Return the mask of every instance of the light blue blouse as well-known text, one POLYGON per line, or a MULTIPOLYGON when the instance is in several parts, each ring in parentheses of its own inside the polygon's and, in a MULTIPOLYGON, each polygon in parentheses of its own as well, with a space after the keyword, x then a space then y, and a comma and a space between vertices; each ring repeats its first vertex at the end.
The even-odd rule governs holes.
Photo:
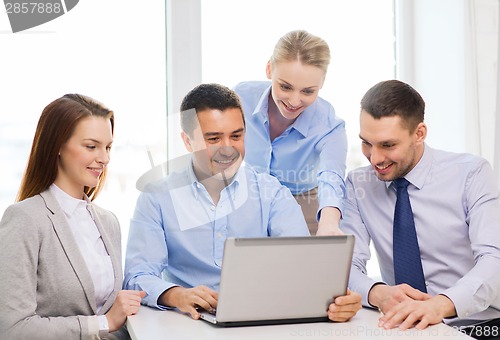
POLYGON ((240 97, 244 111, 246 124, 245 145, 245 161, 258 171, 270 174, 275 177, 295 195, 305 192, 318 187, 319 212, 325 206, 338 207, 342 212, 345 195, 345 184, 344 180, 346 167, 347 145, 347 139, 344 121, 336 116, 333 106, 325 100, 319 97, 299 115, 295 122, 280 135, 271 142, 269 130, 268 107, 268 100, 271 88, 271 82, 265 81, 252 81, 238 84, 234 89, 240 97))

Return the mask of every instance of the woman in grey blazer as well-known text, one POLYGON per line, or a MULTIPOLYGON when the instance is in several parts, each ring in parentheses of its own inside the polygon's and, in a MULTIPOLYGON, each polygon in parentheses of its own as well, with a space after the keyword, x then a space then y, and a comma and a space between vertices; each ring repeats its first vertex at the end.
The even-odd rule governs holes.
POLYGON ((91 98, 80 95, 70 94, 55 100, 45 108, 39 120, 26 170, 22 180, 16 204, 7 208, 0 222, 0 339, 114 339, 129 338, 124 326, 127 316, 137 312, 144 292, 122 290, 122 268, 120 227, 117 219, 112 213, 101 208, 92 203, 103 185, 113 136, 114 120, 113 112, 91 98))

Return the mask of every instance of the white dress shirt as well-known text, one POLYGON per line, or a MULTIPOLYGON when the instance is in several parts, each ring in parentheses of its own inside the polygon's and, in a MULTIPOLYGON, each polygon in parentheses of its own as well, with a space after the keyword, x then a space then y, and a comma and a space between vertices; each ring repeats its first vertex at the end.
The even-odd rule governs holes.
POLYGON ((76 242, 85 261, 94 285, 94 290, 96 300, 97 314, 113 291, 114 283, 114 273, 110 257, 105 247, 100 234, 88 208, 91 203, 89 199, 85 196, 85 200, 79 200, 69 195, 54 184, 52 184, 49 189, 60 205, 65 214, 76 242))

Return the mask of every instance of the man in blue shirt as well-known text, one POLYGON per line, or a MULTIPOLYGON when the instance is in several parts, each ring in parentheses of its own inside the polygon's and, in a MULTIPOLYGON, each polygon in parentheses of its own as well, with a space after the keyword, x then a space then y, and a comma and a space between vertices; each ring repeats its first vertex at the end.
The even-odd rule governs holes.
MULTIPOLYGON (((147 305, 161 309, 177 307, 181 311, 189 313, 195 319, 199 319, 198 306, 211 311, 217 306, 217 301, 224 241, 229 237, 304 236, 309 234, 301 209, 287 188, 283 186, 272 176, 259 173, 242 165, 245 151, 244 144, 245 123, 239 99, 235 92, 223 86, 215 84, 203 84, 196 87, 186 95, 181 105, 181 116, 182 138, 186 148, 192 155, 190 164, 180 173, 174 173, 162 180, 149 186, 139 197, 130 228, 125 267, 124 287, 146 291, 147 295, 142 302, 147 305)), ((337 298, 329 309, 329 318, 335 321, 347 321, 359 310, 361 298, 359 294, 350 292, 347 296, 337 298)))
POLYGON ((347 180, 348 197, 341 226, 343 232, 357 236, 349 287, 361 293, 364 305, 377 307, 385 314, 380 321, 381 327, 406 329, 414 326, 420 329, 443 321, 455 327, 471 327, 465 331, 475 330, 472 336, 499 335, 500 307, 500 216, 499 193, 491 167, 486 160, 474 155, 451 153, 430 148, 425 142, 427 130, 424 120, 425 102, 411 86, 396 80, 378 83, 366 93, 361 102, 360 131, 363 152, 372 165, 349 172, 347 180), (413 217, 423 271, 422 292, 404 283, 398 284, 395 278, 397 267, 394 260, 398 241, 393 241, 393 222, 395 214, 396 194, 395 184, 403 178, 409 182, 407 189, 413 217), (370 257, 369 243, 372 242, 377 252, 383 282, 376 282, 366 275, 366 263, 370 257))

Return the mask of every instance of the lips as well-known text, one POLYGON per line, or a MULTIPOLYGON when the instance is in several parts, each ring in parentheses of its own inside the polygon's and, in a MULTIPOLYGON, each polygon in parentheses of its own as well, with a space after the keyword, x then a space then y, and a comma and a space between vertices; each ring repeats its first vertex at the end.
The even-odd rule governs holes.
POLYGON ((392 163, 388 165, 373 165, 373 167, 378 173, 382 175, 386 174, 391 171, 392 167, 394 163, 392 163))
POLYGON ((87 167, 87 168, 91 173, 94 176, 98 178, 102 173, 103 172, 103 168, 95 168, 87 167))
POLYGON ((282 101, 282 103, 286 110, 290 112, 291 113, 295 113, 302 109, 303 106, 301 105, 297 107, 287 105, 286 103, 282 101))
POLYGON ((235 155, 234 157, 220 159, 216 158, 215 157, 212 161, 221 167, 228 167, 235 163, 239 157, 239 155, 235 155))

